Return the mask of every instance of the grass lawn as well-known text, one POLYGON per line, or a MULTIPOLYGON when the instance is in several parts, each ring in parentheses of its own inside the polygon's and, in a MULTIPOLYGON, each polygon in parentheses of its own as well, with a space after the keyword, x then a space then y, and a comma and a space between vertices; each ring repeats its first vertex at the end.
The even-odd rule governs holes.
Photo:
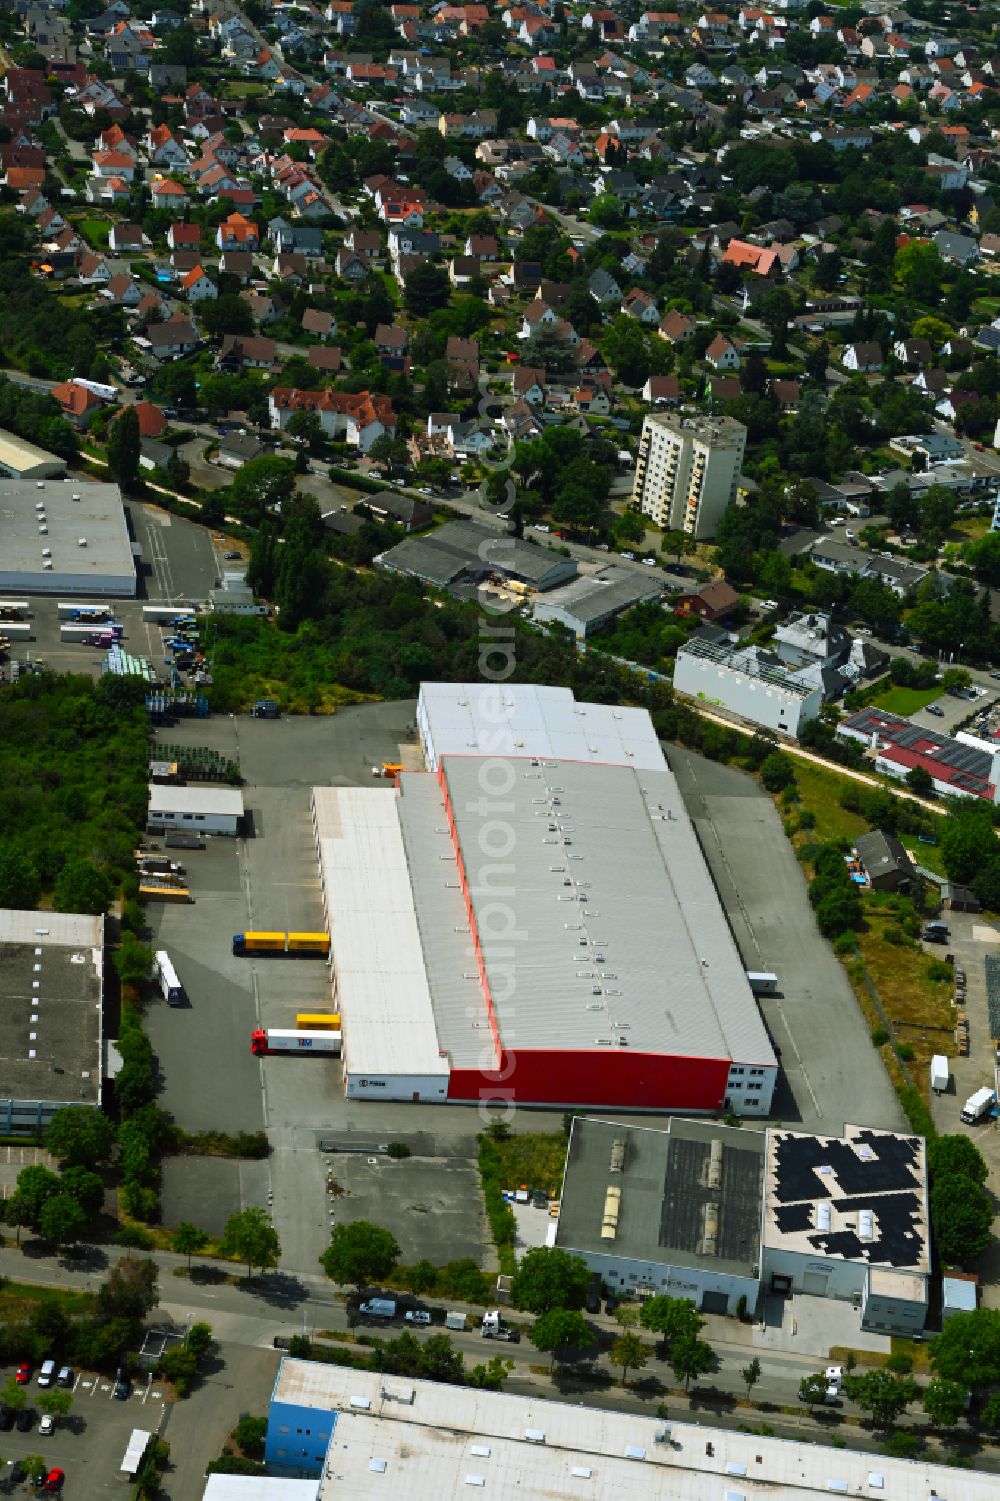
POLYGON ((989 533, 991 529, 991 517, 968 514, 963 517, 954 519, 946 537, 950 541, 963 543, 970 540, 978 540, 989 533))
POLYGON ((5 1282, 0 1292, 0 1317, 5 1322, 20 1322, 29 1318, 39 1305, 50 1302, 59 1305, 68 1316, 87 1314, 93 1308, 94 1296, 84 1291, 55 1289, 12 1281, 5 1282))
POLYGON ((529 1189, 540 1189, 551 1194, 560 1193, 568 1139, 563 1132, 553 1133, 515 1133, 507 1140, 496 1144, 503 1166, 502 1187, 513 1189, 525 1186, 529 1189))
POLYGON ((941 689, 939 685, 925 689, 896 685, 880 694, 872 701, 874 705, 892 713, 907 717, 918 711, 941 696, 941 689))
POLYGON ((816 823, 809 839, 822 842, 846 838, 852 840, 858 835, 867 831, 868 825, 863 816, 841 807, 839 799, 841 791, 851 780, 823 767, 794 759, 796 781, 802 808, 815 814, 816 823))
POLYGON ((895 915, 885 907, 876 907, 867 897, 864 908, 869 930, 859 935, 859 948, 884 1009, 892 1024, 896 1042, 913 1048, 914 1058, 906 1062, 918 1089, 926 1096, 928 1088, 928 1065, 933 1054, 954 1054, 952 991, 949 979, 932 980, 930 972, 935 960, 917 946, 898 945, 887 940, 884 931, 895 926, 895 915))
POLYGON ((111 221, 107 219, 98 217, 85 217, 75 221, 75 227, 93 249, 106 251, 108 247, 108 236, 111 226, 111 221))

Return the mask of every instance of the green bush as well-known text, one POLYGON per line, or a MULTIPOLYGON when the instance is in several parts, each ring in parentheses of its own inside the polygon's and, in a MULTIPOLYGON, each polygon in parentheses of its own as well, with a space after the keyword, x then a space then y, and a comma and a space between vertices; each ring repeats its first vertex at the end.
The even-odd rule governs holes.
POLYGON ((886 1028, 880 1026, 872 1029, 871 1034, 871 1040, 873 1047, 880 1048, 890 1041, 890 1034, 886 1028))
POLYGON ((913 1060, 914 1056, 914 1049, 910 1044, 898 1042, 894 1046, 894 1051, 897 1058, 903 1062, 908 1062, 913 1060))
POLYGON ((487 1216, 502 1272, 513 1274, 514 1258, 513 1246, 516 1233, 516 1221, 512 1210, 503 1197, 501 1185, 502 1168, 500 1155, 494 1142, 485 1134, 480 1134, 478 1164, 487 1216))
POLYGON ((852 955, 857 947, 857 935, 851 930, 847 930, 839 935, 834 942, 834 948, 837 955, 842 957, 852 955))
POLYGON ((931 1140, 938 1135, 928 1107, 918 1092, 914 1089, 908 1087, 899 1090, 899 1099, 912 1131, 916 1134, 931 1140))

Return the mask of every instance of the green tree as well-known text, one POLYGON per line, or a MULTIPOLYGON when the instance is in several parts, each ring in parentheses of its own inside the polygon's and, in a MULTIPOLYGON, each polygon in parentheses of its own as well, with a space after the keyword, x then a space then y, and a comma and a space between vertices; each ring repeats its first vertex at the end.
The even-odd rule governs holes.
POLYGON ((929 1176, 932 1184, 939 1179, 949 1177, 965 1177, 980 1185, 985 1184, 988 1176, 988 1166, 982 1154, 970 1138, 962 1134, 941 1135, 927 1142, 927 1162, 929 1176))
POLYGON ((794 764, 789 756, 779 750, 769 754, 761 766, 759 773, 764 787, 771 792, 781 791, 793 784, 795 780, 794 764))
POLYGON ((304 443, 312 449, 316 448, 323 440, 323 431, 320 418, 315 411, 304 408, 294 412, 290 418, 286 429, 290 436, 304 443))
POLYGON ((264 1209, 258 1206, 251 1206, 231 1215, 225 1224, 220 1252, 223 1256, 245 1262, 248 1268, 248 1278, 252 1278, 254 1267, 265 1270, 276 1265, 281 1253, 280 1240, 264 1209))
POLYGON ((207 1354, 213 1343, 213 1327, 206 1322, 199 1321, 192 1324, 188 1330, 184 1343, 199 1361, 207 1354))
POLYGON ((279 508, 291 498, 295 489, 294 466, 292 460, 271 456, 263 456, 249 461, 238 470, 231 487, 228 506, 238 515, 252 525, 259 525, 266 514, 279 508))
POLYGON ((825 1400, 828 1383, 824 1375, 820 1373, 815 1373, 803 1377, 800 1381, 798 1391, 798 1400, 811 1410, 815 1406, 823 1404, 825 1400))
POLYGON ((112 886, 108 874, 90 861, 85 859, 75 859, 65 863, 56 880, 53 895, 55 909, 60 912, 85 913, 96 915, 106 912, 111 900, 112 886))
POLYGON ((525 1253, 518 1265, 512 1280, 511 1301, 516 1308, 542 1315, 553 1309, 579 1309, 583 1307, 591 1275, 586 1263, 580 1258, 559 1248, 535 1247, 525 1253))
POLYGON ((64 1167, 80 1167, 91 1168, 109 1159, 114 1145, 115 1137, 114 1126, 104 1114, 89 1107, 69 1106, 56 1111, 47 1129, 45 1141, 46 1149, 64 1167))
POLYGON ((2 1397, 3 1404, 18 1413, 25 1407, 28 1394, 24 1387, 17 1384, 12 1377, 3 1388, 2 1397))
POLYGON ((245 1413, 241 1416, 233 1433, 235 1443, 245 1457, 257 1460, 263 1460, 268 1421, 266 1417, 260 1417, 245 1413))
POLYGON ((158 1302, 157 1270, 154 1262, 148 1259, 139 1260, 127 1257, 113 1264, 98 1291, 96 1310, 99 1321, 109 1326, 140 1323, 158 1302))
POLYGON ((37 869, 21 852, 8 845, 0 845, 0 907, 24 910, 36 910, 41 892, 41 883, 37 869))
POLYGON ((759 1358, 754 1356, 746 1367, 741 1368, 741 1376, 746 1388, 748 1401, 750 1398, 752 1389, 760 1380, 762 1373, 762 1367, 759 1358))
POLYGON ((19 1197, 28 1209, 30 1216, 25 1222, 38 1229, 42 1208, 46 1202, 60 1193, 61 1189, 59 1177, 40 1164, 33 1164, 21 1169, 18 1175, 15 1195, 9 1203, 19 1197))
POLYGON ((65 1168, 61 1175, 61 1186, 63 1194, 68 1195, 77 1202, 85 1215, 88 1223, 94 1220, 103 1206, 104 1196, 104 1185, 100 1176, 86 1168, 79 1166, 65 1168))
POLYGON ((54 1243, 57 1247, 72 1244, 79 1240, 87 1227, 89 1219, 81 1204, 74 1198, 67 1194, 60 1193, 47 1200, 42 1207, 39 1219, 39 1231, 43 1238, 54 1243))
POLYGON ((553 1308, 536 1319, 529 1333, 530 1342, 540 1351, 550 1354, 550 1372, 560 1352, 585 1348, 593 1342, 593 1333, 580 1311, 563 1308, 553 1308))
POLYGON ((52 1389, 39 1394, 37 1398, 37 1405, 42 1412, 51 1414, 55 1418, 67 1416, 71 1409, 73 1402, 72 1394, 68 1391, 59 1389, 52 1389))
POLYGON ((134 486, 138 478, 141 440, 138 416, 133 406, 126 406, 117 414, 108 431, 106 448, 109 470, 125 489, 134 486))
POLYGON ((643 1327, 659 1334, 662 1338, 664 1355, 669 1355, 670 1348, 676 1340, 684 1338, 696 1338, 704 1326, 704 1320, 698 1312, 694 1303, 686 1298, 677 1298, 660 1293, 642 1304, 640 1317, 643 1327))
POLYGON ((203 1249, 208 1239, 207 1234, 198 1226, 190 1222, 183 1221, 178 1226, 171 1240, 171 1248, 175 1253, 188 1256, 188 1270, 191 1270, 193 1256, 203 1249))
POLYGON ((424 261, 413 269, 405 280, 404 297, 406 308, 418 318, 427 317, 437 309, 446 306, 449 300, 451 287, 446 270, 428 261, 424 261))
POLYGON ((649 1358, 649 1350, 638 1334, 627 1330, 614 1340, 609 1351, 609 1356, 613 1365, 621 1367, 623 1387, 627 1382, 628 1370, 640 1371, 645 1367, 649 1358))
POLYGON ((406 1283, 411 1292, 418 1296, 434 1287, 437 1280, 437 1271, 433 1264, 426 1257, 405 1270, 405 1277, 406 1283))
POLYGON ((118 949, 114 955, 115 968, 121 983, 138 985, 149 976, 153 961, 152 949, 126 932, 118 949))
POLYGON ((689 1389, 691 1379, 699 1377, 712 1369, 715 1357, 711 1347, 707 1342, 691 1335, 685 1335, 673 1341, 669 1357, 669 1362, 676 1378, 684 1381, 685 1390, 689 1389))
POLYGON ((953 1428, 961 1418, 965 1410, 969 1394, 967 1389, 962 1383, 943 1379, 938 1377, 931 1380, 924 1388, 922 1394, 922 1407, 933 1425, 940 1428, 953 1428))
POLYGON ((991 1230, 993 1215, 992 1203, 986 1189, 967 1177, 944 1175, 936 1179, 930 1191, 929 1199, 932 1236, 939 1259, 946 1265, 966 1265, 984 1253, 991 1243, 991 1230))
POLYGON ((917 1384, 910 1375, 898 1375, 886 1369, 882 1368, 844 1377, 844 1389, 846 1396, 863 1410, 871 1414, 874 1425, 881 1429, 890 1429, 917 1396, 917 1384))
POLYGON ((977 580, 982 584, 990 588, 1000 587, 1000 533, 990 532, 978 540, 968 543, 964 549, 965 560, 970 564, 977 580))
POLYGON ((319 1259, 326 1274, 332 1281, 352 1285, 360 1292, 364 1287, 384 1279, 394 1269, 400 1254, 400 1248, 391 1232, 369 1221, 361 1220, 349 1223, 336 1225, 331 1235, 330 1245, 319 1259))
POLYGON ((192 1351, 182 1344, 173 1347, 164 1352, 160 1358, 156 1368, 159 1375, 172 1383, 178 1396, 185 1397, 190 1391, 197 1376, 198 1366, 198 1359, 192 1351))
POLYGON ((71 1323, 63 1305, 56 1297, 45 1297, 37 1303, 29 1318, 29 1323, 32 1330, 44 1343, 49 1348, 62 1350, 66 1345, 71 1334, 71 1323))
POLYGON ((997 857, 998 839, 993 825, 990 807, 977 800, 961 800, 951 811, 941 827, 939 842, 945 869, 950 879, 968 885, 978 872, 997 857))
POLYGON ((941 285, 945 272, 945 266, 935 246, 929 242, 913 240, 897 251, 893 263, 893 275, 909 299, 935 307, 940 302, 941 285))

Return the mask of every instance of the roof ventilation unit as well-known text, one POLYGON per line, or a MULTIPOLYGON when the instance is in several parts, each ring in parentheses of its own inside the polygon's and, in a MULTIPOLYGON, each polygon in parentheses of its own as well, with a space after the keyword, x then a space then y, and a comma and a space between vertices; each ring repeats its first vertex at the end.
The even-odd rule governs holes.
POLYGON ((703 1211, 703 1237, 699 1253, 704 1256, 716 1256, 718 1251, 719 1208, 716 1203, 705 1203, 703 1211))
POLYGON ((859 1215, 859 1239, 864 1243, 870 1243, 874 1241, 875 1235, 874 1212, 869 1209, 862 1209, 859 1215))
POLYGON ((722 1178, 723 1146, 721 1140, 713 1139, 711 1143, 707 1177, 707 1187, 717 1190, 721 1188, 722 1178))
POLYGON ((86 537, 82 537, 78 539, 78 546, 82 548, 87 548, 87 541, 86 537))
POLYGON ((816 1204, 816 1221, 817 1229, 823 1232, 830 1232, 832 1225, 832 1209, 830 1203, 825 1201, 816 1204))

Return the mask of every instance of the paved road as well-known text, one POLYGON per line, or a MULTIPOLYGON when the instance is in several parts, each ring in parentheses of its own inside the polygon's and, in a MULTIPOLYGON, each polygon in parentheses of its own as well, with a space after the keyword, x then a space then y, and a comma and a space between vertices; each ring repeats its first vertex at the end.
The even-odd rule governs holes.
POLYGON ((782 1121, 800 1123, 807 1130, 841 1134, 845 1122, 905 1130, 905 1120, 842 966, 816 928, 802 873, 772 800, 745 774, 670 745, 666 754, 696 828, 747 968, 777 972, 782 994, 762 1001, 763 1016, 781 1053, 784 1078, 772 1112, 782 1121))

